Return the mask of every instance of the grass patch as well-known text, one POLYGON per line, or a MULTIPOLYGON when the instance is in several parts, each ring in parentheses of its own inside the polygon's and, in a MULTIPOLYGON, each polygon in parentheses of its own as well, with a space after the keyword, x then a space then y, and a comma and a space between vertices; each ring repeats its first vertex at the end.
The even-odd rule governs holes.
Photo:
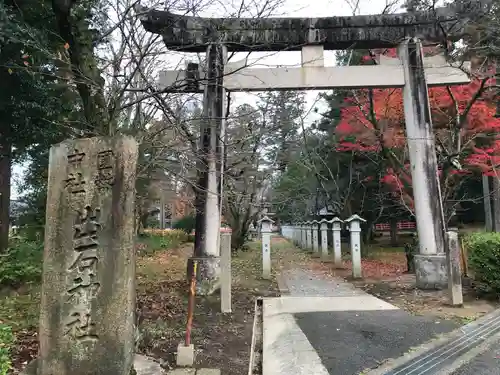
POLYGON ((181 230, 159 230, 155 231, 146 232, 140 235, 138 239, 138 253, 141 255, 150 256, 159 251, 175 249, 188 242, 193 242, 193 236, 190 235, 181 230))
POLYGON ((173 339, 179 341, 183 341, 185 326, 185 322, 181 321, 173 322, 168 322, 161 320, 157 320, 155 321, 147 321, 142 324, 140 328, 140 336, 138 346, 143 349, 154 350, 160 348, 168 341, 173 339))
POLYGON ((6 375, 12 366, 11 358, 10 354, 12 345, 14 341, 14 337, 10 326, 0 323, 0 375, 6 375))
POLYGON ((256 288, 260 289, 268 287, 271 282, 262 278, 262 259, 261 242, 256 243, 249 243, 246 247, 246 251, 238 251, 232 254, 232 260, 231 262, 233 283, 243 288, 256 288))
POLYGON ((464 325, 471 323, 478 319, 478 317, 476 316, 467 316, 465 317, 461 317, 461 323, 464 325))
POLYGON ((405 254, 404 247, 384 247, 372 246, 363 252, 365 259, 374 260, 378 260, 383 262, 392 263, 393 261, 397 261, 404 258, 405 260, 405 254))
POLYGON ((139 284, 139 288, 153 285, 158 283, 176 280, 184 280, 186 273, 186 264, 187 258, 193 253, 193 244, 187 244, 183 245, 176 249, 172 250, 165 250, 161 251, 157 250, 153 255, 146 255, 139 257, 136 262, 136 276, 139 284))
POLYGON ((0 321, 11 326, 14 332, 19 330, 31 328, 38 325, 40 297, 40 288, 36 286, 33 286, 22 293, 11 293, 1 296, 0 297, 0 321))
POLYGON ((41 279, 43 251, 43 243, 18 240, 11 243, 6 253, 0 256, 0 286, 15 287, 32 282, 38 283, 41 279))

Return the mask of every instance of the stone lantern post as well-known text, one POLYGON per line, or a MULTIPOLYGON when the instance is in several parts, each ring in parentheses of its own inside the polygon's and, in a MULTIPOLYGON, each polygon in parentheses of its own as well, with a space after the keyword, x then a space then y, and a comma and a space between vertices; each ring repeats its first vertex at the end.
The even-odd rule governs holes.
POLYGON ((342 268, 341 240, 341 233, 343 220, 337 217, 335 217, 328 222, 332 224, 333 241, 334 253, 334 264, 336 268, 342 268))
POLYGON ((328 256, 328 222, 326 219, 322 219, 319 223, 320 223, 321 239, 321 254, 324 258, 328 256))
POLYGON ((260 229, 262 237, 262 269, 263 275, 262 275, 264 279, 269 279, 271 276, 271 236, 272 230, 271 226, 275 222, 267 216, 265 216, 258 221, 260 225, 260 229))
POLYGON ((345 220, 346 223, 348 223, 351 239, 351 250, 352 270, 352 274, 353 278, 362 278, 361 255, 361 223, 367 221, 356 214, 345 220))

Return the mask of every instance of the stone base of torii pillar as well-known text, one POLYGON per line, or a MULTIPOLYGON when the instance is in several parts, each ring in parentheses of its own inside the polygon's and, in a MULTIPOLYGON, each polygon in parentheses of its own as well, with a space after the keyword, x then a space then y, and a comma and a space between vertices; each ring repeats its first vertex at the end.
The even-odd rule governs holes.
POLYGON ((416 287, 419 289, 429 290, 438 289, 444 289, 448 287, 448 280, 446 264, 446 255, 444 254, 432 254, 428 255, 416 254, 414 256, 414 261, 416 277, 416 287))
MULTIPOLYGON (((210 295, 220 289, 220 274, 221 270, 220 267, 221 259, 217 256, 204 256, 200 257, 192 257, 188 259, 187 268, 187 275, 191 275, 192 275, 194 262, 196 261, 197 265, 196 295, 210 295)), ((190 279, 190 276, 187 278, 190 279)))

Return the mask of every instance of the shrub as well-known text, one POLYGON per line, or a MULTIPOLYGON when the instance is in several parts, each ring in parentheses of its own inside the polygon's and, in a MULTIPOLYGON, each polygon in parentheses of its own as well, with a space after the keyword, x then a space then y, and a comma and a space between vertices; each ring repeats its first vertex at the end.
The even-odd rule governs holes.
POLYGON ((146 223, 146 227, 149 228, 158 229, 160 226, 160 222, 158 218, 154 216, 149 216, 146 223))
POLYGON ((44 226, 34 225, 27 225, 20 228, 19 231, 20 236, 24 238, 26 241, 35 242, 42 242, 44 238, 44 226))
POLYGON ((500 233, 486 232, 476 232, 466 237, 465 240, 469 255, 469 265, 474 274, 475 283, 478 291, 486 293, 500 293, 500 233))
POLYGON ((38 242, 19 241, 11 245, 5 254, 0 255, 0 285, 3 285, 15 287, 28 282, 39 282, 41 278, 43 258, 43 244, 38 242))
POLYGON ((187 215, 178 220, 173 226, 174 229, 178 229, 183 231, 189 234, 193 232, 195 229, 195 217, 191 215, 187 215))
POLYGON ((0 375, 6 375, 11 368, 10 351, 14 338, 10 327, 4 324, 0 323, 0 375))
POLYGON ((192 236, 188 235, 187 233, 182 230, 175 229, 173 230, 156 230, 153 229, 149 230, 145 230, 143 236, 143 242, 146 246, 140 249, 146 254, 150 255, 158 250, 163 249, 173 249, 179 246, 184 243, 190 242, 192 236))

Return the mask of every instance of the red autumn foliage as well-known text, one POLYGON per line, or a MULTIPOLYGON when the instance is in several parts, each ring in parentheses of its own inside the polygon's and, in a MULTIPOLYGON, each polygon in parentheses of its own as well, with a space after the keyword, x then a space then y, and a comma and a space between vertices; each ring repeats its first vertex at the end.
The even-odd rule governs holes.
MULTIPOLYGON (((448 155, 456 155, 463 169, 447 169, 447 174, 459 175, 479 171, 485 174, 495 174, 495 168, 500 167, 500 138, 493 133, 500 132, 500 119, 495 117, 496 111, 496 104, 488 87, 493 82, 476 79, 469 84, 457 86, 429 88, 429 98, 434 129, 436 137, 445 148, 448 155)), ((366 153, 378 153, 383 149, 392 151, 401 158, 395 171, 394 165, 388 166, 382 181, 411 206, 413 201, 404 186, 411 187, 411 175, 407 155, 404 151, 406 144, 402 89, 373 89, 371 90, 357 90, 355 95, 347 100, 341 112, 341 120, 335 131, 340 140, 337 150, 366 153)), ((380 54, 363 58, 363 64, 373 63, 380 54)), ((396 50, 383 51, 385 56, 396 57, 396 50)))

